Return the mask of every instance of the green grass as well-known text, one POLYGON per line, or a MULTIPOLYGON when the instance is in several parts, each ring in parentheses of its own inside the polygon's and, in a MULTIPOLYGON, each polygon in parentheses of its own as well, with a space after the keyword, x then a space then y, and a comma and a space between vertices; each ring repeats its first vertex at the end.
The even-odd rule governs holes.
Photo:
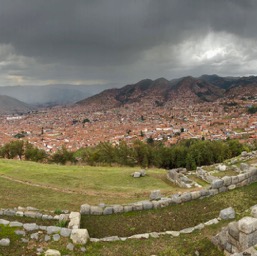
POLYGON ((43 164, 21 161, 0 159, 0 179, 1 183, 0 192, 0 198, 3 203, 2 207, 26 206, 30 205, 42 209, 70 209, 77 210, 81 204, 86 203, 92 204, 107 203, 126 203, 141 200, 148 198, 151 190, 160 189, 164 195, 182 190, 166 180, 166 170, 156 169, 147 170, 147 176, 140 178, 133 178, 129 175, 140 168, 102 167, 78 166, 66 166, 43 164), (23 184, 12 180, 8 180, 3 177, 8 177, 27 183, 23 184))
POLYGON ((122 214, 103 216, 82 216, 82 221, 81 225, 89 230, 89 234, 93 237, 101 238, 102 237, 118 235, 119 236, 132 236, 130 235, 151 232, 160 232, 170 230, 179 230, 197 225, 219 216, 219 211, 230 206, 234 207, 239 217, 243 216, 246 210, 257 203, 257 182, 248 186, 237 189, 211 197, 200 200, 196 200, 182 204, 174 205, 161 209, 126 213, 122 214))
POLYGON ((226 176, 234 176, 238 175, 238 173, 232 170, 227 170, 225 171, 221 171, 213 173, 212 176, 218 177, 220 178, 226 176))

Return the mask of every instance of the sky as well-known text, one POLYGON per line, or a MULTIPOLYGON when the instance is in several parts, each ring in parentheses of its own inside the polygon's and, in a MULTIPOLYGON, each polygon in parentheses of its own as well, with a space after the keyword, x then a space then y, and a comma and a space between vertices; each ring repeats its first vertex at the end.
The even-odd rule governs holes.
POLYGON ((257 74, 257 0, 251 0, 82 0, 0 0, 0 86, 27 85, 65 84, 88 85, 105 85, 109 87, 119 87, 136 82, 145 78, 156 79, 160 77, 171 79, 189 75, 198 76, 205 74, 217 74, 223 76, 244 76, 257 74))

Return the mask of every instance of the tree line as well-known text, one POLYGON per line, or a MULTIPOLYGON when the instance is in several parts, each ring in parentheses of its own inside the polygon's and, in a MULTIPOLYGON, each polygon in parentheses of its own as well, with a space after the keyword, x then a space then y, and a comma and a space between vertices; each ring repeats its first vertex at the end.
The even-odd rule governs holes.
POLYGON ((193 139, 184 140, 177 144, 176 145, 166 146, 162 143, 151 140, 146 143, 139 140, 134 141, 131 146, 122 141, 119 145, 114 146, 110 143, 106 142, 101 143, 94 147, 80 149, 76 154, 80 159, 81 162, 91 165, 105 164, 110 165, 115 165, 140 166, 145 168, 150 167, 155 167, 169 169, 183 167, 191 170, 196 169, 197 166, 208 165, 221 162, 225 160, 239 155, 243 150, 249 150, 248 146, 242 144, 237 140, 214 141, 193 139))
POLYGON ((75 152, 68 151, 64 146, 53 154, 49 154, 42 149, 39 149, 30 143, 20 140, 12 141, 4 145, 0 149, 0 157, 10 159, 17 158, 23 160, 63 164, 70 163, 81 163, 89 165, 101 165, 140 166, 146 168, 153 167, 169 169, 181 167, 184 167, 190 170, 196 169, 197 166, 208 165, 221 162, 232 157, 238 156, 243 150, 249 150, 249 146, 242 144, 237 140, 233 140, 229 139, 224 141, 219 140, 215 141, 192 139, 182 141, 175 145, 166 146, 162 143, 149 139, 145 142, 136 140, 129 144, 123 141, 116 145, 106 142, 99 143, 98 146, 82 148, 75 152))

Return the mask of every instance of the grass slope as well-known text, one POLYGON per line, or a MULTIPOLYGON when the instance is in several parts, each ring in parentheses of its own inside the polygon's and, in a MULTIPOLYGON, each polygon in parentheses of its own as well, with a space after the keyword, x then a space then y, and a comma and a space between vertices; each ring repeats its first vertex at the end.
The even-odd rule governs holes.
POLYGON ((126 236, 130 236, 136 234, 152 232, 158 232, 175 230, 177 231, 203 223, 211 219, 218 217, 219 211, 230 206, 234 207, 240 218, 244 215, 246 210, 257 203, 257 182, 248 186, 237 189, 211 197, 200 200, 196 200, 182 204, 174 205, 161 209, 112 215, 102 216, 82 216, 82 226, 87 228, 91 237, 95 237, 99 238, 109 236, 113 236, 117 235, 121 237, 126 236))
POLYGON ((170 194, 179 190, 182 191, 178 187, 174 187, 166 178, 166 171, 159 169, 152 169, 147 171, 147 176, 137 179, 129 175, 140 168, 102 167, 78 166, 66 166, 43 164, 21 161, 0 159, 0 193, 1 207, 32 206, 42 209, 55 209, 57 208, 78 210, 82 203, 98 204, 102 202, 107 203, 123 203, 132 202, 148 198, 150 191, 156 189, 161 189, 163 194, 170 194), (26 183, 24 184, 17 182, 17 180, 26 183), (9 180, 4 177, 6 177, 15 180, 9 180))

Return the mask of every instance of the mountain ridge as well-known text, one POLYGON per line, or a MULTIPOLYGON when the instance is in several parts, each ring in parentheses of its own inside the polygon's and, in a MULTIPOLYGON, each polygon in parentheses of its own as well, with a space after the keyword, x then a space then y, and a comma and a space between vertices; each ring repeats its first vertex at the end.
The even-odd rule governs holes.
POLYGON ((257 77, 253 76, 247 77, 221 77, 217 75, 203 75, 199 77, 188 76, 176 79, 170 80, 163 78, 159 78, 155 80, 148 79, 144 79, 134 84, 125 85, 124 87, 104 90, 103 92, 77 102, 76 105, 86 105, 89 107, 100 109, 108 109, 122 106, 126 104, 132 104, 136 103, 145 104, 158 102, 157 105, 174 104, 187 100, 187 101, 192 103, 213 102, 221 98, 241 95, 246 95, 248 92, 253 93, 257 93, 257 77))

